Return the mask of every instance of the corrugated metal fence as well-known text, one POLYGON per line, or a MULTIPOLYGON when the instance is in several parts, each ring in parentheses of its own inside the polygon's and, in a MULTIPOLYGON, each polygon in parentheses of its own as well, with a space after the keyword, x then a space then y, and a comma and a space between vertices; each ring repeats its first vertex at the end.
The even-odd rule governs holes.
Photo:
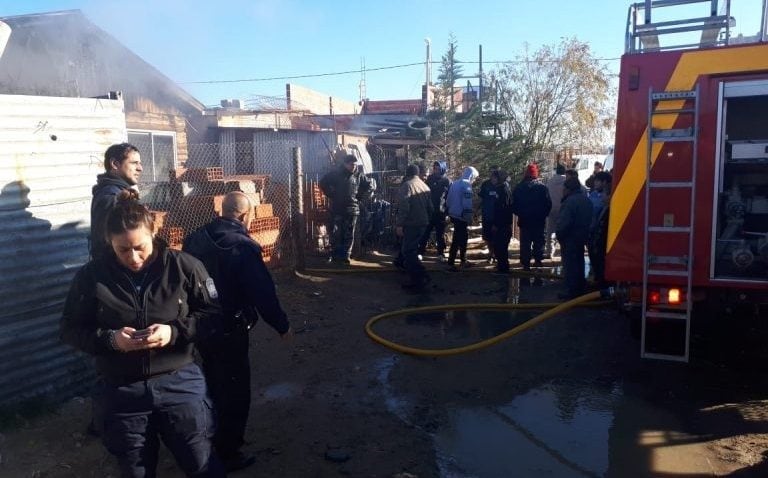
POLYGON ((91 189, 97 173, 103 172, 103 152, 110 144, 125 141, 126 129, 122 100, 116 100, 0 95, 0 406, 44 394, 49 398, 70 395, 89 385, 93 370, 87 358, 74 352, 58 340, 58 325, 64 300, 73 273, 88 260, 87 235, 89 230, 91 189))

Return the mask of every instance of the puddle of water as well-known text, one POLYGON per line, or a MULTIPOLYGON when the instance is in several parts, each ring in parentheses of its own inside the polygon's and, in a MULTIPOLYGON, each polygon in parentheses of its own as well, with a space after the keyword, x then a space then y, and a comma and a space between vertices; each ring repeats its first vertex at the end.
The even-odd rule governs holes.
POLYGON ((578 395, 579 390, 549 385, 518 397, 505 406, 493 408, 450 409, 448 424, 435 435, 435 443, 442 461, 439 465, 442 477, 483 477, 540 476, 555 477, 602 476, 608 471, 608 438, 613 419, 612 409, 618 396, 614 390, 578 395))
POLYGON ((285 400, 296 396, 300 394, 303 388, 297 383, 284 382, 268 386, 269 387, 264 388, 259 397, 258 402, 265 402, 281 400, 285 400))
POLYGON ((396 356, 390 356, 376 361, 373 366, 376 373, 376 378, 382 388, 381 392, 384 397, 385 405, 388 411, 396 416, 406 423, 411 424, 409 416, 410 404, 403 398, 399 397, 394 393, 390 384, 389 377, 392 370, 399 360, 396 356))
POLYGON ((543 310, 525 310, 505 311, 483 310, 456 310, 415 314, 404 316, 405 326, 397 321, 393 321, 388 325, 390 332, 382 328, 381 333, 397 342, 424 348, 444 348, 455 347, 484 340, 501 334, 531 319, 543 310))

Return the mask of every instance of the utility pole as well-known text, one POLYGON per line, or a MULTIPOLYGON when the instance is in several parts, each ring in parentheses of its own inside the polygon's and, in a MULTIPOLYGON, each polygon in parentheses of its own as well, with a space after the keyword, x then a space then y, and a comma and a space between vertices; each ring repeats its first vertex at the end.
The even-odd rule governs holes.
POLYGON ((426 44, 426 49, 425 72, 426 76, 425 81, 425 85, 423 93, 423 114, 426 115, 429 107, 429 96, 431 81, 431 39, 427 37, 424 40, 426 44))
POLYGON ((483 90, 483 68, 482 49, 482 45, 479 45, 479 82, 478 101, 482 113, 483 90))

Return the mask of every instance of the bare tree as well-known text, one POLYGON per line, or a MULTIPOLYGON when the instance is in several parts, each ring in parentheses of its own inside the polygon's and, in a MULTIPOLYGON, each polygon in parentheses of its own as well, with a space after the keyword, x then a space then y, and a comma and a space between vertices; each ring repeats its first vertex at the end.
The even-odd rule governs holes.
POLYGON ((612 128, 613 120, 611 109, 611 78, 606 68, 593 54, 588 43, 572 39, 563 39, 559 44, 544 46, 534 52, 530 52, 527 46, 516 62, 507 65, 489 74, 491 83, 497 91, 499 113, 504 118, 502 129, 506 137, 518 138, 520 151, 554 150, 570 147, 585 149, 605 147, 606 129, 612 128))

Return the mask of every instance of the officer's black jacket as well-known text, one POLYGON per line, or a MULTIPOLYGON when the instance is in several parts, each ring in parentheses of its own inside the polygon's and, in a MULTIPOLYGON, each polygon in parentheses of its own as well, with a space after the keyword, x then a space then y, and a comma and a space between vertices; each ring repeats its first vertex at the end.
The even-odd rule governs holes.
POLYGON ((147 267, 139 292, 131 281, 131 273, 120 265, 112 252, 88 263, 79 270, 72 283, 65 304, 60 326, 60 336, 65 343, 94 356, 97 370, 107 381, 114 383, 128 383, 175 370, 193 361, 193 343, 213 334, 220 323, 221 310, 215 298, 216 290, 202 263, 188 254, 170 250, 160 242, 154 244, 158 255, 147 267), (172 332, 171 342, 166 347, 125 353, 112 349, 108 332, 128 326, 139 330, 156 323, 170 324, 172 332))
POLYGON ((237 313, 243 313, 248 317, 257 318, 253 309, 271 326, 280 334, 287 333, 289 326, 286 314, 281 307, 271 275, 263 262, 261 246, 250 237, 243 224, 233 219, 218 217, 207 225, 190 234, 185 241, 183 250, 193 255, 202 261, 215 281, 224 313, 225 320, 233 318, 237 313))

